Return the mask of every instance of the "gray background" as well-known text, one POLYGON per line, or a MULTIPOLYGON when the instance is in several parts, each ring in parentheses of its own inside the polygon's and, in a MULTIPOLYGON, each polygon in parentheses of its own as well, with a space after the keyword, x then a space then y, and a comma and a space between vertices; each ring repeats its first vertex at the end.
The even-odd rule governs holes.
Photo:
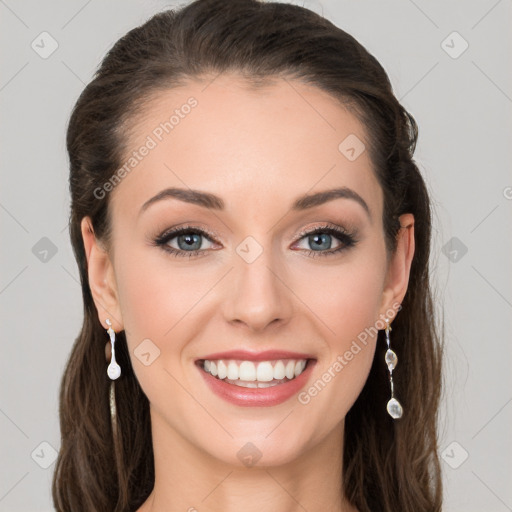
MULTIPOLYGON (((430 188, 435 209, 432 269, 435 274, 439 309, 445 309, 447 344, 444 397, 441 412, 440 445, 445 485, 445 511, 512 511, 512 447, 510 428, 512 415, 511 340, 512 323, 511 246, 512 176, 510 172, 512 108, 511 1, 350 1, 301 1, 356 37, 384 65, 397 96, 418 121, 420 136, 415 157, 430 188)), ((73 104, 110 46, 124 33, 172 3, 155 1, 0 1, 0 42, 2 49, 0 84, 1 131, 0 246, 1 381, 0 402, 1 453, 0 511, 52 511, 50 489, 55 453, 60 444, 57 392, 66 359, 81 324, 82 306, 78 274, 68 238, 68 177, 65 130, 73 104), (52 38, 59 46, 51 55, 41 55, 51 50, 52 38)))

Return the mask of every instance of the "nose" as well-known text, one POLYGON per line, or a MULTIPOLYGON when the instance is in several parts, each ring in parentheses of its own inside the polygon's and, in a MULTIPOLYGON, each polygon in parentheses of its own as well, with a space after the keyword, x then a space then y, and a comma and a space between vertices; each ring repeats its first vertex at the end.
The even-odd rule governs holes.
POLYGON ((287 323, 293 314, 293 292, 287 284, 287 277, 285 271, 271 254, 271 250, 266 246, 258 257, 253 261, 235 253, 233 258, 234 264, 224 289, 223 311, 224 317, 231 324, 242 326, 253 332, 263 331, 270 325, 283 325, 287 323))

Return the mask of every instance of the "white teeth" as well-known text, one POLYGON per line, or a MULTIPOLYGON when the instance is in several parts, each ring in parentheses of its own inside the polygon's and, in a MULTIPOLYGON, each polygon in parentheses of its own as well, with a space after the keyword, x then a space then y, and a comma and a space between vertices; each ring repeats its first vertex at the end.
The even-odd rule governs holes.
POLYGON ((225 379, 227 376, 227 368, 225 364, 221 359, 217 364, 217 375, 220 380, 225 379))
POLYGON ((239 377, 239 369, 237 364, 232 361, 228 363, 227 372, 227 378, 231 380, 237 380, 239 377))
POLYGON ((274 376, 273 368, 270 362, 266 361, 258 363, 257 372, 257 380, 260 382, 269 382, 273 380, 274 376))
MULTIPOLYGON (((288 379, 292 379, 294 378, 295 366, 295 362, 293 361, 289 361, 286 366, 285 373, 285 374, 288 379)), ((212 375, 216 375, 214 374, 212 373, 212 375)))
POLYGON ((243 361, 239 367, 239 374, 238 379, 245 381, 256 381, 256 367, 252 361, 243 361))
POLYGON ((297 364, 296 362, 294 373, 296 377, 301 374, 306 364, 306 361, 302 360, 303 361, 297 361, 297 364))
POLYGON ((300 375, 306 366, 307 360, 304 359, 300 360, 290 360, 262 361, 258 363, 251 361, 219 360, 215 361, 208 360, 204 360, 203 370, 222 380, 227 378, 227 381, 239 381, 235 384, 247 387, 268 387, 277 383, 271 381, 284 381, 285 378, 290 380, 300 375))
POLYGON ((285 367, 283 362, 278 360, 276 364, 275 364, 273 372, 274 372, 274 378, 277 379, 283 379, 285 376, 285 367))

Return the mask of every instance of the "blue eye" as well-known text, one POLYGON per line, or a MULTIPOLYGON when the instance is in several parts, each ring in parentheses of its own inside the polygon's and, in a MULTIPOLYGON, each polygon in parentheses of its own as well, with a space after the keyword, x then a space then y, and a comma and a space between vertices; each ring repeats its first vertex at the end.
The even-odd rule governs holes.
POLYGON ((306 249, 307 253, 312 257, 325 256, 330 256, 352 247, 357 243, 354 234, 350 233, 339 227, 327 225, 316 228, 311 231, 301 232, 300 237, 305 239, 309 246, 315 248, 312 250, 306 249), (336 249, 331 249, 332 243, 332 238, 334 238, 341 242, 336 249))
POLYGON ((204 253, 204 248, 202 248, 201 237, 203 237, 211 241, 210 235, 201 229, 186 226, 167 232, 161 235, 155 240, 155 244, 162 247, 166 251, 177 257, 192 257, 204 253), (170 242, 175 239, 178 247, 169 246, 170 242))
MULTIPOLYGON (((176 257, 184 257, 205 256, 207 252, 202 244, 202 237, 213 243, 212 235, 199 228, 189 226, 185 226, 164 233, 154 240, 154 244, 160 247, 167 252, 176 257), (176 240, 177 247, 170 246, 170 242, 176 240)), ((357 242, 354 235, 337 226, 326 225, 313 230, 300 233, 299 241, 304 238, 309 245, 315 249, 304 249, 310 255, 314 257, 323 256, 329 256, 350 248, 354 246, 357 242), (339 244, 335 249, 331 249, 333 238, 338 240, 339 244)))

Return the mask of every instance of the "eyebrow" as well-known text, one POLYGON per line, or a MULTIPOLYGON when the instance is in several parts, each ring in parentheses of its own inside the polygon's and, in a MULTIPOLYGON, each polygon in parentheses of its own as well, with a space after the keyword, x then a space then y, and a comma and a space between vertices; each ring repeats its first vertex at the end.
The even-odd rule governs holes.
MULTIPOLYGON (((163 190, 145 202, 141 207, 140 216, 151 205, 159 201, 172 198, 188 203, 197 205, 206 208, 221 211, 225 209, 225 204, 222 198, 213 194, 197 190, 172 187, 163 190)), ((371 212, 365 200, 357 193, 353 190, 347 187, 341 187, 310 194, 306 194, 296 199, 290 208, 294 211, 301 211, 309 209, 339 198, 351 199, 361 205, 371 219, 371 212)))

